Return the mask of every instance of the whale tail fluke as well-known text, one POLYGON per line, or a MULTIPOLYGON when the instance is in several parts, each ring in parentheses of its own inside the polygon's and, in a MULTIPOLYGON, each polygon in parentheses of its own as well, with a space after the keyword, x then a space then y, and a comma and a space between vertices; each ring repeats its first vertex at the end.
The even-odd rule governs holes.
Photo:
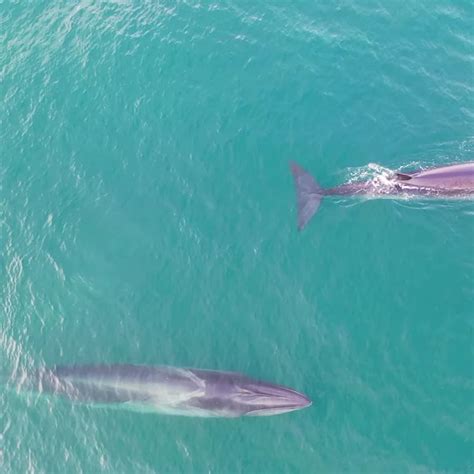
POLYGON ((295 184, 297 201, 297 222, 298 230, 302 230, 319 208, 324 195, 324 191, 318 184, 313 177, 297 164, 294 162, 290 162, 290 165, 295 184))

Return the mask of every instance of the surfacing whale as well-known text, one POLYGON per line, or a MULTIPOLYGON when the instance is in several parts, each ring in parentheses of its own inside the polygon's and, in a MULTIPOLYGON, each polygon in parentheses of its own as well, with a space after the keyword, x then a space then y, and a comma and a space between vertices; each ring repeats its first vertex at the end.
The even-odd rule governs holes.
POLYGON ((221 417, 262 416, 279 414, 304 408, 311 405, 311 401, 304 395, 286 387, 256 380, 239 373, 161 366, 121 365, 87 365, 85 366, 66 366, 40 370, 26 383, 28 389, 64 397, 74 402, 112 405, 134 410, 173 415, 208 417, 221 417))
POLYGON ((474 197, 474 161, 407 173, 393 172, 384 183, 379 180, 372 180, 345 184, 332 188, 322 189, 311 175, 294 162, 290 162, 291 169, 294 179, 297 197, 298 229, 303 229, 319 208, 322 200, 326 196, 347 196, 362 195, 376 197, 385 197, 405 195, 410 196, 420 196, 440 199, 461 197, 474 197))

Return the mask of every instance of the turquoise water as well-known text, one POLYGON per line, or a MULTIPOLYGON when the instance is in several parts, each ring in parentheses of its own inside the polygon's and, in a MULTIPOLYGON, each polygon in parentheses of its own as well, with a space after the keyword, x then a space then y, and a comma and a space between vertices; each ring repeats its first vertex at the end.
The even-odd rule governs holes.
POLYGON ((314 400, 309 409, 269 418, 205 419, 144 415, 122 410, 106 410, 0 389, 0 471, 13 473, 250 472, 472 472, 474 468, 474 202, 328 199, 303 233, 296 232, 295 196, 287 161, 296 159, 328 187, 372 172, 371 162, 387 168, 430 166, 474 159, 474 10, 471 2, 446 0, 295 2, 29 1, 0 1, 0 302, 0 372, 11 375, 43 365, 97 363, 163 364, 236 371, 295 388, 314 400))

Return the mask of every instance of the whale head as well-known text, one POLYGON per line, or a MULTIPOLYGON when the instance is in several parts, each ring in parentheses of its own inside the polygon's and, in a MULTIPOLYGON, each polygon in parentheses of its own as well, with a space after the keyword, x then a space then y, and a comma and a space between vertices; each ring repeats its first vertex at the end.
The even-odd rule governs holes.
POLYGON ((234 397, 234 401, 238 402, 241 407, 245 411, 244 416, 266 416, 280 414, 297 410, 308 407, 312 404, 311 400, 301 393, 283 386, 264 383, 252 382, 239 387, 238 391, 234 397))

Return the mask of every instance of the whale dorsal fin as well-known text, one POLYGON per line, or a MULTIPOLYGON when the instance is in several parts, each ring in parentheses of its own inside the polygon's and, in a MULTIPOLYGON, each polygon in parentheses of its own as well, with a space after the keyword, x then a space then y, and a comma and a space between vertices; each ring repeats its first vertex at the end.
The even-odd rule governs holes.
POLYGON ((396 172, 398 173, 395 173, 397 180, 404 181, 406 181, 412 179, 412 176, 408 174, 402 173, 396 172))

